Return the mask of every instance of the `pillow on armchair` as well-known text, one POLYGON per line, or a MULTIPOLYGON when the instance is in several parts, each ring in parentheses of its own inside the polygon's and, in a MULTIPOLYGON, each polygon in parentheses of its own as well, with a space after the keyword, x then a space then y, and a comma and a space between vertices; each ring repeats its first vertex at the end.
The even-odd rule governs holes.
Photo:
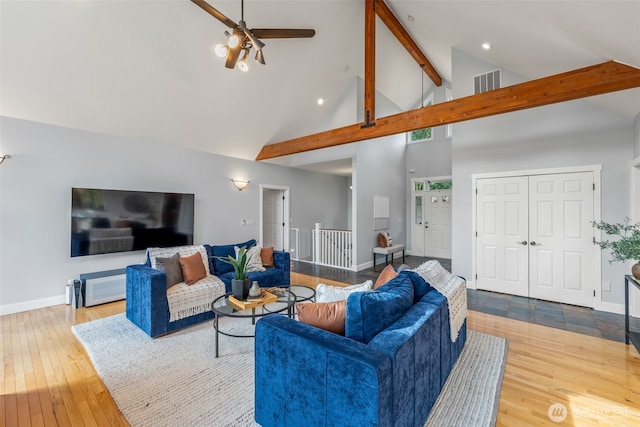
POLYGON ((298 303, 295 305, 298 318, 300 322, 344 336, 345 332, 346 306, 346 301, 341 301, 318 303, 298 303))
MULTIPOLYGON (((246 272, 259 272, 267 270, 263 265, 261 254, 261 245, 257 244, 247 249, 246 255, 247 260, 246 265, 246 272)), ((234 247, 235 253, 236 259, 240 248, 237 246, 234 247)))
POLYGON ((355 292, 371 291, 373 283, 370 279, 360 284, 357 284, 345 287, 327 285, 320 282, 316 287, 316 302, 333 302, 347 299, 349 295, 355 292))
POLYGON ((164 258, 162 257, 156 257, 156 261, 157 269, 165 273, 167 277, 167 288, 184 281, 181 267, 179 259, 180 257, 178 253, 175 253, 173 256, 164 258))

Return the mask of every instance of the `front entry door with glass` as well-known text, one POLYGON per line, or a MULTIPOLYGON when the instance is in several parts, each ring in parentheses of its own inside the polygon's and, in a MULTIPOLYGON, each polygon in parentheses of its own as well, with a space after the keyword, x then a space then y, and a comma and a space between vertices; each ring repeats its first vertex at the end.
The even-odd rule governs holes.
POLYGON ((451 207, 452 199, 451 180, 439 181, 432 181, 425 179, 413 180, 412 193, 412 255, 419 256, 451 259, 451 218, 452 214, 451 207))

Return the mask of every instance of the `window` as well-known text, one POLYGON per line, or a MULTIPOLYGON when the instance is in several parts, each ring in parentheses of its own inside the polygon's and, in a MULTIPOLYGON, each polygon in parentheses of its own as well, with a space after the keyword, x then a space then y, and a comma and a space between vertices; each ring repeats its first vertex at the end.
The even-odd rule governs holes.
MULTIPOLYGON (((433 132, 433 128, 426 128, 422 129, 416 130, 407 133, 407 144, 419 143, 421 142, 430 141, 434 139, 433 132)), ((433 104, 434 96, 432 92, 423 102, 423 107, 429 106, 433 104)))
POLYGON ((445 181, 440 181, 434 182, 428 181, 428 190, 443 190, 452 189, 452 182, 451 180, 447 180, 445 181))

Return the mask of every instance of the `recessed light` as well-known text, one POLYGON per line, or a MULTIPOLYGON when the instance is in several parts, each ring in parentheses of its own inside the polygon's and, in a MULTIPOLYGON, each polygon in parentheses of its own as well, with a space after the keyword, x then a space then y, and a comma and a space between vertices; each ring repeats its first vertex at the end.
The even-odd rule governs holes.
POLYGON ((492 49, 491 48, 491 44, 489 42, 485 42, 482 44, 482 48, 486 50, 492 49))
POLYGON ((410 22, 414 22, 415 20, 415 19, 412 15, 408 15, 407 18, 410 22))
POLYGON ((319 105, 323 105, 324 101, 324 99, 322 98, 318 98, 317 103, 319 105))

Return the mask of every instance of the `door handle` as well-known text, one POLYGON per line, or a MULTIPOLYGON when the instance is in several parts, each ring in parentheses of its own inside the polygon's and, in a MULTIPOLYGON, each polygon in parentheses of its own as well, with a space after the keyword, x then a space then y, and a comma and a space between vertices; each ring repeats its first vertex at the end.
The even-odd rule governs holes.
POLYGON ((523 245, 527 245, 528 242, 527 241, 523 241, 521 242, 516 242, 519 244, 523 245))
POLYGON ((530 244, 532 246, 541 245, 535 242, 535 241, 531 241, 530 244))

